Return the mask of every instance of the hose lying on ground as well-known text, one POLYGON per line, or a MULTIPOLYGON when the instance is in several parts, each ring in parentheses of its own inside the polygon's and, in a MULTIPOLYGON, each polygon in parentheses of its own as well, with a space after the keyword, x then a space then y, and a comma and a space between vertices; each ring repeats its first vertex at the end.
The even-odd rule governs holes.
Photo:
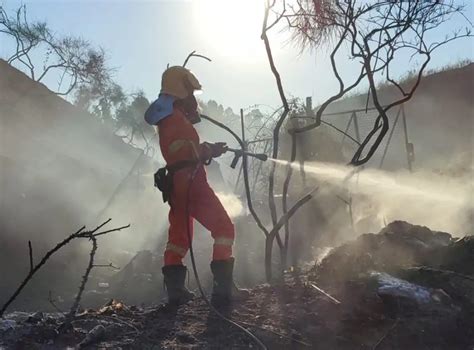
MULTIPOLYGON (((190 254, 193 271, 199 291, 202 297, 212 312, 214 312, 218 317, 241 330, 250 338, 262 349, 267 350, 267 348, 260 339, 247 329, 237 323, 226 317, 221 313, 214 307, 206 296, 203 289, 199 278, 194 255, 192 243, 192 239, 190 231, 190 224, 189 219, 186 226, 187 238, 188 236, 190 254)), ((187 192, 186 213, 186 217, 189 217, 190 189, 193 182, 198 169, 203 165, 198 164, 194 170, 189 180, 188 185, 187 192)))

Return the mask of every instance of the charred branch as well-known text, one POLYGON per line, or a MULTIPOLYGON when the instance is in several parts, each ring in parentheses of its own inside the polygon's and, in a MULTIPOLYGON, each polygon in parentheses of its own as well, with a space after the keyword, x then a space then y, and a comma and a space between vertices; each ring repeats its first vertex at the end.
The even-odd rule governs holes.
MULTIPOLYGON (((285 180, 283 185, 282 204, 283 215, 286 215, 288 212, 288 195, 289 187, 293 171, 293 164, 296 159, 297 147, 297 136, 294 132, 291 135, 291 150, 290 161, 287 167, 287 171, 285 180)), ((286 269, 289 244, 290 234, 290 219, 289 217, 284 226, 284 247, 282 257, 282 264, 286 269)))
POLYGON ((112 264, 114 263, 110 263, 108 264, 94 264, 93 267, 96 268, 94 267, 106 268, 110 268, 116 270, 120 270, 120 268, 114 265, 112 264))
POLYGON ((97 242, 97 238, 91 234, 90 239, 92 243, 92 247, 90 253, 88 266, 87 267, 85 273, 82 278, 81 285, 80 283, 79 289, 73 304, 66 318, 66 323, 70 322, 73 318, 78 310, 80 301, 91 272, 94 266, 94 258, 98 248, 97 242))
MULTIPOLYGON (((252 197, 250 187, 248 170, 247 157, 242 157, 242 165, 245 189, 247 201, 247 205, 252 216, 261 230, 267 237, 269 233, 267 229, 263 224, 253 206, 252 197)), ((210 117, 205 115, 201 115, 201 118, 207 120, 213 124, 225 130, 230 133, 239 144, 242 150, 246 147, 242 139, 230 128, 222 123, 219 122, 210 117)))
POLYGON ((56 305, 57 300, 53 298, 52 291, 49 291, 48 294, 48 301, 53 307, 57 312, 62 313, 64 312, 56 305))
MULTIPOLYGON (((280 129, 290 110, 288 102, 284 92, 280 75, 276 67, 273 56, 269 39, 267 34, 268 30, 268 18, 271 10, 275 4, 275 2, 271 3, 267 0, 265 10, 261 38, 264 42, 268 60, 272 73, 274 76, 281 101, 282 102, 283 110, 274 127, 273 132, 273 143, 272 158, 278 158, 280 129)), ((277 222, 277 213, 275 201, 274 187, 276 163, 271 165, 269 180, 269 198, 268 198, 271 217, 274 226, 277 222)), ((281 243, 281 239, 278 233, 277 238, 281 243)))
POLYGON ((195 57, 201 58, 207 60, 209 62, 213 61, 212 60, 204 55, 196 54, 196 51, 194 50, 188 55, 183 64, 183 67, 187 67, 186 66, 190 58, 195 57))
POLYGON ((31 241, 28 241, 29 253, 29 260, 30 272, 32 271, 34 267, 33 258, 33 251, 31 241))
POLYGON ((60 242, 54 247, 47 252, 43 257, 29 272, 21 283, 0 310, 0 318, 4 314, 7 309, 11 304, 18 296, 25 287, 31 280, 36 273, 42 268, 49 259, 53 255, 62 248, 68 244, 72 241, 79 238, 96 239, 96 237, 104 234, 114 232, 130 226, 125 226, 114 229, 109 230, 102 232, 97 232, 108 223, 112 220, 108 219, 94 229, 90 231, 85 231, 85 226, 82 227, 77 231, 70 235, 60 242))
POLYGON ((318 189, 317 187, 301 198, 289 209, 287 213, 281 216, 277 223, 273 227, 266 239, 265 246, 265 267, 266 277, 267 281, 273 281, 272 264, 272 256, 273 244, 275 237, 278 237, 279 230, 282 228, 301 207, 312 199, 313 195, 318 189))
POLYGON ((31 270, 13 294, 2 307, 0 310, 0 316, 2 316, 8 307, 16 298, 31 279, 34 275, 47 261, 51 256, 74 239, 78 238, 85 228, 85 225, 83 227, 63 240, 62 242, 58 243, 55 247, 48 251, 38 264, 31 270))

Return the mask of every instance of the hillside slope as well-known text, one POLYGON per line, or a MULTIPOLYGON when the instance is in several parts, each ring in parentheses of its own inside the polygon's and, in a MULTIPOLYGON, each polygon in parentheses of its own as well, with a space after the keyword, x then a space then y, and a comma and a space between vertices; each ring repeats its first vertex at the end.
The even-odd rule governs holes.
MULTIPOLYGON (((4 298, 28 271, 22 257, 27 257, 27 242, 32 241, 35 257, 48 249, 59 240, 84 225, 93 226, 105 217, 115 216, 109 201, 113 198, 117 203, 117 193, 133 186, 135 203, 138 209, 144 191, 136 169, 151 172, 150 162, 141 156, 142 151, 126 144, 96 118, 54 94, 43 85, 32 80, 23 73, 0 59, 0 276, 0 301, 4 298)), ((37 293, 37 297, 47 303, 43 293, 61 288, 54 282, 66 283, 69 278, 77 279, 77 267, 74 263, 80 258, 79 248, 64 251, 66 258, 53 259, 53 265, 28 293, 22 301, 24 306, 34 302, 32 294, 37 293)), ((120 223, 131 222, 134 210, 129 208, 119 219, 120 223)))

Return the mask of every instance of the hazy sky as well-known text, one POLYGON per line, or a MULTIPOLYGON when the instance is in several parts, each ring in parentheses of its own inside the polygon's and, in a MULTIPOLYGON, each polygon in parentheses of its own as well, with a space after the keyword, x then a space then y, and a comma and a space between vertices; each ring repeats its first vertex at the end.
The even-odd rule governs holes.
MULTIPOLYGON (((26 4, 29 15, 32 19, 46 20, 52 29, 59 33, 78 35, 106 49, 111 66, 116 67, 116 80, 129 92, 142 88, 150 99, 154 99, 159 91, 161 74, 167 65, 181 65, 189 52, 195 50, 212 58, 211 63, 197 59, 192 60, 189 65, 199 78, 204 88, 203 100, 214 99, 226 106, 231 106, 234 110, 256 104, 279 105, 279 97, 269 68, 260 35, 263 7, 263 0, 156 0, 152 1, 122 0, 58 0, 54 1, 32 0, 0 0, 1 4, 10 12, 22 4, 26 4)), ((316 103, 334 91, 337 86, 328 69, 327 52, 299 54, 298 50, 287 42, 287 34, 275 32, 271 37, 276 63, 281 72, 285 89, 289 95, 301 97, 312 95, 316 103)), ((473 42, 471 38, 454 42, 438 52, 428 68, 434 68, 460 59, 473 57, 473 42)), ((351 75, 354 67, 348 64, 343 66, 343 74, 351 75)), ((8 49, 0 40, 0 56, 6 56, 8 49)), ((472 0, 468 0, 468 17, 472 19, 472 0)), ((460 23, 453 23, 442 30, 448 32, 460 23)), ((400 75, 407 65, 400 65, 400 75)))

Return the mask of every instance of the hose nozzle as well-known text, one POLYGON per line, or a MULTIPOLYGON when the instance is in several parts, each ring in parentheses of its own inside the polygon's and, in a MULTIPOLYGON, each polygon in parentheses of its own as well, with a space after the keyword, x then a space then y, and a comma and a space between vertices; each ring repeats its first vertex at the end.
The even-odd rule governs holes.
POLYGON ((268 155, 261 153, 252 153, 248 154, 248 155, 256 158, 262 161, 267 161, 268 159, 268 155))
POLYGON ((258 159, 261 161, 266 161, 268 160, 268 156, 266 154, 262 153, 253 153, 241 150, 236 149, 228 148, 228 151, 233 152, 235 155, 233 160, 231 164, 231 168, 235 169, 240 157, 244 156, 242 155, 253 157, 258 159))

